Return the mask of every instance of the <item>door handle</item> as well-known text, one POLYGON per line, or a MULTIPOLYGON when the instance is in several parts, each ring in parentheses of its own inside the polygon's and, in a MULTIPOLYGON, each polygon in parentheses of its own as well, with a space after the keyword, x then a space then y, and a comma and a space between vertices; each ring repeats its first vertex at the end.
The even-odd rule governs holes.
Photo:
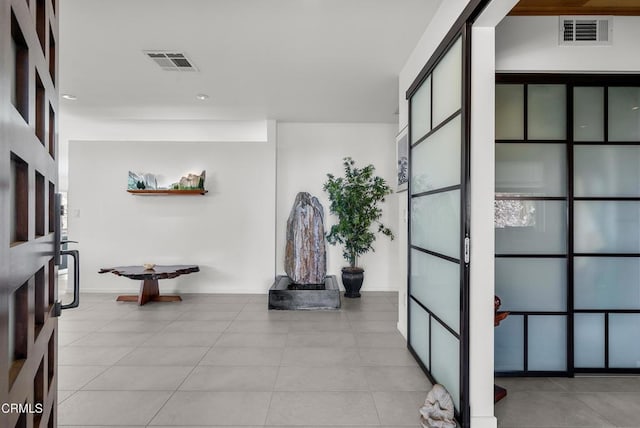
POLYGON ((73 257, 74 261, 74 268, 73 299, 71 303, 65 305, 61 305, 61 309, 70 309, 75 308, 79 306, 79 288, 80 284, 79 279, 79 271, 80 273, 79 264, 79 250, 61 250, 60 253, 61 255, 65 255, 73 257))

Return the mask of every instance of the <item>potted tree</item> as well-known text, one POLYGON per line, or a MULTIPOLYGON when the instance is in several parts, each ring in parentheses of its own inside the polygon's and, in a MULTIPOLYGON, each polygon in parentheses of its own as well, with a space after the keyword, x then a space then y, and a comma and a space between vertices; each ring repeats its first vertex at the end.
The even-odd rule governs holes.
POLYGON ((393 192, 382 177, 374 176, 375 167, 370 164, 362 168, 356 168, 355 163, 350 157, 346 157, 343 161, 345 176, 336 178, 333 174, 327 174, 328 179, 323 188, 328 194, 330 202, 330 213, 336 215, 339 223, 332 225, 327 237, 328 242, 333 245, 340 243, 343 247, 343 257, 349 262, 349 266, 342 268, 342 281, 345 288, 345 297, 360 297, 360 290, 364 277, 364 270, 357 265, 358 257, 371 250, 375 251, 372 245, 376 238, 376 233, 381 233, 393 239, 394 237, 390 229, 383 225, 379 220, 382 215, 382 210, 378 204, 384 201, 385 196, 393 192))

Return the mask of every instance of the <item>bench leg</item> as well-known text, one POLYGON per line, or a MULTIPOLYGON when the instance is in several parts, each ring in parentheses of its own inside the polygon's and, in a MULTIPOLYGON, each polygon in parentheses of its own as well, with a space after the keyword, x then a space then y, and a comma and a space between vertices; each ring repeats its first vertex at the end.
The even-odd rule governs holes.
POLYGON ((126 295, 118 296, 116 300, 126 302, 137 302, 140 306, 152 301, 161 302, 182 301, 181 297, 176 295, 159 295, 159 291, 158 280, 142 280, 141 282, 139 295, 136 296, 132 295, 126 295))
POLYGON ((141 283, 138 301, 138 305, 143 305, 152 300, 159 295, 159 291, 158 280, 142 280, 141 283))

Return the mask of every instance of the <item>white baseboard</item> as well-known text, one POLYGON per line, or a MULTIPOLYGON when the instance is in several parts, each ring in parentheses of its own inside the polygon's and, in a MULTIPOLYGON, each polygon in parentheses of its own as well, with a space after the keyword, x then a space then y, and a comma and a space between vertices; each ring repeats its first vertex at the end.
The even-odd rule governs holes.
POLYGON ((497 419, 492 416, 475 416, 477 417, 472 416, 470 423, 471 428, 497 428, 497 419))

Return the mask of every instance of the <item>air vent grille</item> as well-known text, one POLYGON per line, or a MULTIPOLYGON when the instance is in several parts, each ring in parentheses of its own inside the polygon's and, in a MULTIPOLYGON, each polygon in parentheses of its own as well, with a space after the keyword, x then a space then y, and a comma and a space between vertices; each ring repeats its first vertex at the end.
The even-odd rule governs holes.
POLYGON ((165 71, 197 71, 197 69, 184 53, 172 51, 144 51, 144 54, 152 60, 165 71))
POLYGON ((611 39, 612 21, 610 17, 560 17, 560 28, 559 41, 561 45, 596 45, 611 44, 611 39))

